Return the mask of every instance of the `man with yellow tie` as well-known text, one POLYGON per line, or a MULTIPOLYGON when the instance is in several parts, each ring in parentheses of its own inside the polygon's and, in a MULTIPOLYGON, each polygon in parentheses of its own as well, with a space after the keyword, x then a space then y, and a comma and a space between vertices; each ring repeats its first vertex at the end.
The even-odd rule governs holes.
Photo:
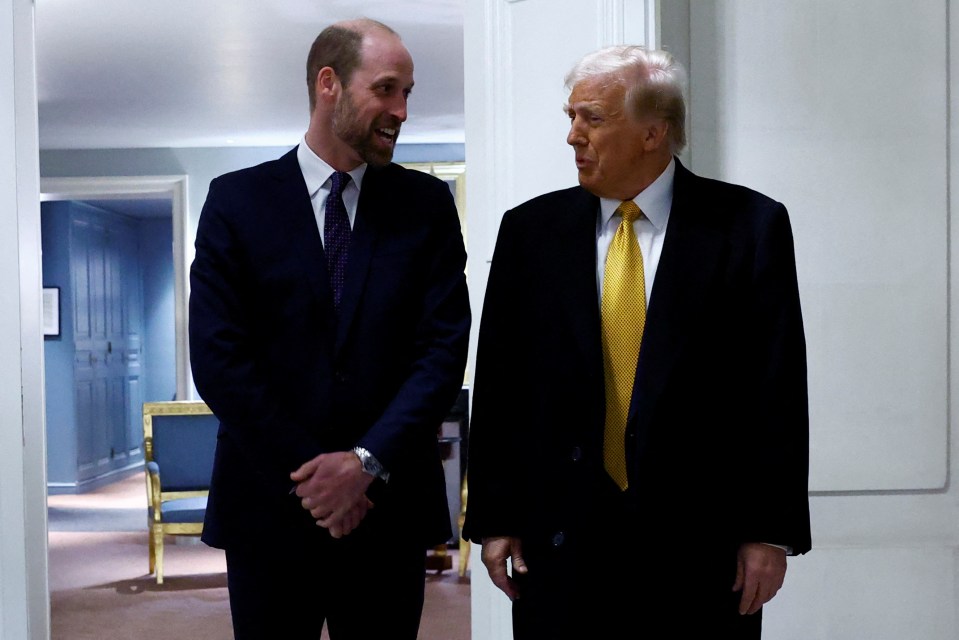
POLYGON ((790 224, 785 206, 753 190, 693 175, 676 157, 685 144, 684 71, 669 53, 619 45, 588 54, 569 72, 569 144, 574 148, 580 186, 539 196, 503 216, 489 275, 477 350, 468 473, 470 491, 463 536, 483 545, 482 559, 494 584, 512 599, 515 640, 582 638, 760 638, 762 606, 782 587, 789 555, 803 554, 811 548, 808 500, 808 420, 805 345, 790 224))

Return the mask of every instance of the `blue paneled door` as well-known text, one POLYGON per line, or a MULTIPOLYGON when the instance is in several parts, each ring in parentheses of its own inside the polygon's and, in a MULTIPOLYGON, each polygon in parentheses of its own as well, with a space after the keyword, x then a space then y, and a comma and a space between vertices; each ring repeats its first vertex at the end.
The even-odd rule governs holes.
POLYGON ((78 448, 77 472, 80 483, 141 459, 142 424, 140 416, 141 404, 142 300, 135 221, 99 210, 84 207, 76 209, 71 218, 70 254, 74 296, 73 314, 75 347, 74 369, 78 448))

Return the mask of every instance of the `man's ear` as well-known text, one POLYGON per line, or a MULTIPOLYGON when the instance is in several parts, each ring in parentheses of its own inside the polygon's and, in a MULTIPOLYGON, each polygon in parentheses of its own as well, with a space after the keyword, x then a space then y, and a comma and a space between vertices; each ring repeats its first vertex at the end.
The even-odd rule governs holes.
POLYGON ((326 100, 335 100, 342 90, 342 86, 336 72, 330 67, 323 67, 319 71, 315 80, 315 93, 317 97, 317 101, 326 100))
POLYGON ((643 142, 645 151, 649 152, 659 150, 665 145, 669 126, 665 120, 659 119, 651 119, 645 125, 645 134, 643 142))

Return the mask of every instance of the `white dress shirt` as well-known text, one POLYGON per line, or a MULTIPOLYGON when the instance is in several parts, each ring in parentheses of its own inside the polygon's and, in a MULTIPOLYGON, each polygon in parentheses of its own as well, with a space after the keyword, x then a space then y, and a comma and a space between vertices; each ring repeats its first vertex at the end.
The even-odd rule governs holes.
MULTIPOLYGON (((644 215, 634 221, 633 226, 642 254, 646 292, 646 304, 649 309, 655 275, 662 250, 671 207, 675 172, 675 160, 671 159, 666 168, 657 179, 633 199, 644 215)), ((597 225, 597 279, 600 302, 602 297, 605 263, 609 247, 622 219, 620 215, 614 215, 621 201, 601 197, 599 215, 597 225)))
MULTIPOLYGON (((332 187, 332 174, 336 171, 309 148, 304 136, 297 150, 297 159, 309 193, 321 239, 324 239, 325 204, 332 187)), ((342 195, 351 228, 353 227, 356 215, 360 191, 367 164, 365 163, 348 172, 352 179, 344 189, 342 195)))

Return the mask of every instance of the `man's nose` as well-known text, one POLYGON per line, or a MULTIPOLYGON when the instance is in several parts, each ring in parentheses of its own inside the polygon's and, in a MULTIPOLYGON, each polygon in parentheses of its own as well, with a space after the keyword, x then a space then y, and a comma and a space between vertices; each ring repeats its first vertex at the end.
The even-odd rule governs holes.
POLYGON ((580 146, 586 144, 586 139, 582 131, 581 127, 577 126, 575 121, 571 124, 567 139, 567 143, 572 146, 580 146))
POLYGON ((407 118, 407 105, 408 99, 406 96, 398 95, 394 100, 389 109, 390 114, 401 122, 405 122, 407 118))

